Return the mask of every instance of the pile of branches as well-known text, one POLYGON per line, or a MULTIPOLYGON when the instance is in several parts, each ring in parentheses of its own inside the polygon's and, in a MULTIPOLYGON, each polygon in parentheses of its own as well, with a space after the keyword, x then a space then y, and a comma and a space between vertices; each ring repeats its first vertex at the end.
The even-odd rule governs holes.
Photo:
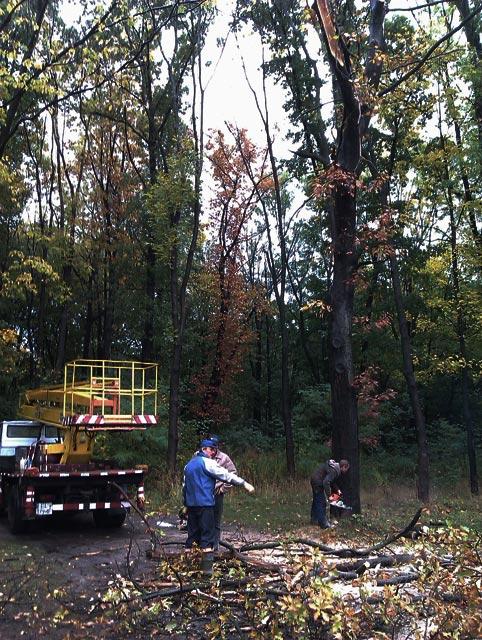
POLYGON ((91 612, 100 621, 115 615, 117 635, 187 638, 278 638, 333 639, 356 638, 477 638, 482 628, 481 597, 482 565, 480 554, 480 537, 473 532, 442 526, 432 528, 418 525, 420 510, 404 529, 369 547, 359 548, 329 546, 319 541, 305 538, 289 538, 269 540, 238 546, 222 543, 227 552, 215 564, 214 577, 204 580, 198 571, 199 559, 192 555, 186 556, 175 546, 183 544, 181 540, 165 541, 151 528, 151 544, 152 572, 134 577, 132 557, 128 559, 126 572, 111 584, 109 590, 94 605, 91 612))

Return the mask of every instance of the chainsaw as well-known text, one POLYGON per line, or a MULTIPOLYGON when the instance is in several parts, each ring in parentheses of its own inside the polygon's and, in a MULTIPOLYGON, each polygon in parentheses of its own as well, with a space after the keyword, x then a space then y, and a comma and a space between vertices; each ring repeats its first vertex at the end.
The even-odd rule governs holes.
POLYGON ((352 507, 349 506, 344 503, 341 496, 341 492, 337 492, 330 495, 329 499, 329 503, 330 507, 335 507, 339 509, 346 510, 352 510, 352 507))

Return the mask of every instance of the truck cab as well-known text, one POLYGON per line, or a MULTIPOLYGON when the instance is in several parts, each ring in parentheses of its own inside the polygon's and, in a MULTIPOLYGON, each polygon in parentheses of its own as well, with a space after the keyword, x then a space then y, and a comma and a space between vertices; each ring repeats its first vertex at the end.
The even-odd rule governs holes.
POLYGON ((49 444, 61 443, 62 439, 61 431, 57 427, 48 425, 39 422, 24 420, 0 421, 0 473, 10 473, 18 470, 22 459, 27 457, 28 451, 38 443, 49 444))

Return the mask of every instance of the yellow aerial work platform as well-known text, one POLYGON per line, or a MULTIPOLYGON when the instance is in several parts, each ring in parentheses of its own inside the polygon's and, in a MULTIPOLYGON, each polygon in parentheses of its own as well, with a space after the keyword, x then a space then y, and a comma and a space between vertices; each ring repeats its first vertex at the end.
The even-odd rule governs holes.
POLYGON ((80 359, 66 364, 64 370, 64 383, 27 391, 22 396, 20 401, 19 416, 31 420, 37 420, 64 430, 63 443, 47 445, 47 455, 61 455, 60 464, 66 464, 72 462, 88 462, 92 454, 95 431, 121 431, 142 430, 157 424, 157 401, 158 369, 157 364, 129 361, 80 359))

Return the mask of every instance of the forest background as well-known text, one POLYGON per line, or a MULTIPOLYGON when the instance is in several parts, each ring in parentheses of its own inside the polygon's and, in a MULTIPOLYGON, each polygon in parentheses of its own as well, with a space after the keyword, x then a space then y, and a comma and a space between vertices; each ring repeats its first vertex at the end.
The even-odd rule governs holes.
POLYGON ((64 362, 77 358, 126 359, 160 362, 160 426, 145 433, 100 440, 99 454, 115 456, 121 464, 148 463, 152 485, 166 486, 166 477, 175 478, 203 433, 221 433, 244 475, 274 483, 305 475, 328 456, 347 457, 353 464, 345 495, 356 511, 361 509, 360 488, 406 483, 420 500, 429 501, 433 486, 478 493, 477 462, 482 441, 480 386, 482 355, 480 300, 481 247, 482 91, 481 4, 467 0, 400 3, 319 1, 313 6, 287 0, 221 3, 193 0, 151 3, 147 0, 82 3, 82 12, 56 0, 2 0, 0 7, 0 416, 14 419, 20 390, 61 380, 64 362))

